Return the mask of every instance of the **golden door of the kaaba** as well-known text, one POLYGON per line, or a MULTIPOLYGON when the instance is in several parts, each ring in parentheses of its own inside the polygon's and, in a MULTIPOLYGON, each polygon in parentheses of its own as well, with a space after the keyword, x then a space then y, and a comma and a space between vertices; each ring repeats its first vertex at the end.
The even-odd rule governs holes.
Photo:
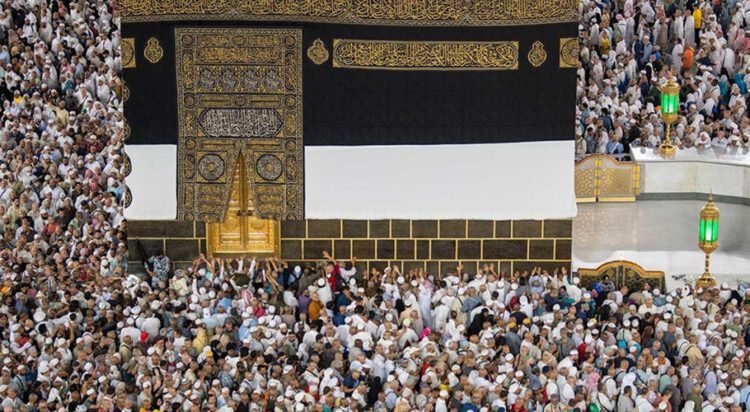
POLYGON ((250 182, 242 155, 240 153, 233 176, 229 198, 224 221, 220 223, 207 223, 208 255, 215 256, 219 255, 226 256, 246 255, 257 256, 268 256, 277 254, 279 242, 279 221, 255 218, 255 208, 253 204, 253 195, 250 182))

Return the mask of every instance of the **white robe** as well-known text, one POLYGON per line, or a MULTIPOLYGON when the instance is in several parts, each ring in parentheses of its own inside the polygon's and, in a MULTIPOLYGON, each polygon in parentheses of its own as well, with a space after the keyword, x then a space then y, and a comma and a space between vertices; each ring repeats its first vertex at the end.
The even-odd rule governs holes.
POLYGON ((432 290, 429 286, 421 285, 419 287, 418 301, 422 316, 423 326, 433 328, 433 318, 431 305, 432 295, 432 290))
POLYGON ((695 47, 696 43, 695 42, 695 31, 694 18, 689 14, 685 20, 684 29, 684 34, 685 44, 688 46, 695 47))

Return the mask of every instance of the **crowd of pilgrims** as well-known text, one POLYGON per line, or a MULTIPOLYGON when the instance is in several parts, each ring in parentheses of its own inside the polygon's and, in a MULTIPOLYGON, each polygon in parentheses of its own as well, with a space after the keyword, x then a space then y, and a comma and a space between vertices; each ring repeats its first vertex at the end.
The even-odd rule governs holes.
MULTIPOLYGON (((8 0, 0 4, 0 405, 3 411, 149 411, 478 411, 549 412, 744 411, 750 409, 750 291, 725 285, 705 290, 684 286, 668 292, 643 283, 630 289, 605 277, 592 283, 563 267, 506 273, 490 264, 465 269, 459 262, 444 273, 428 273, 422 268, 374 267, 324 254, 320 261, 302 267, 276 258, 210 259, 200 255, 189 268, 177 268, 159 251, 148 260, 145 271, 128 272, 123 203, 126 196, 122 104, 126 94, 121 78, 119 17, 113 3, 101 0, 8 0)), ((680 147, 716 147, 743 150, 750 134, 746 100, 750 40, 743 27, 750 16, 750 2, 737 0, 581 0, 581 65, 578 72, 578 154, 627 151, 632 144, 656 145, 665 131, 658 114, 659 85, 672 75, 681 86, 682 114, 672 137, 680 147)))
POLYGON ((577 159, 592 153, 624 154, 634 147, 657 147, 666 137, 666 127, 660 116, 661 88, 671 78, 679 85, 680 112, 678 121, 672 125, 670 139, 680 148, 696 148, 700 151, 711 150, 746 155, 750 146, 750 118, 748 114, 748 86, 750 79, 750 0, 580 0, 580 63, 578 68, 576 146, 577 159))
POLYGON ((1 406, 7 410, 130 411, 514 411, 639 411, 745 411, 750 399, 750 289, 679 287, 668 293, 644 282, 632 288, 617 286, 609 278, 583 279, 563 267, 506 273, 487 263, 469 272, 459 263, 445 273, 428 273, 422 268, 372 267, 353 261, 339 261, 326 253, 314 266, 293 266, 278 258, 250 259, 197 258, 190 267, 173 270, 169 258, 158 252, 147 260, 145 276, 98 276, 90 282, 71 282, 66 289, 51 294, 44 273, 13 285, 0 319, 4 339, 0 388, 1 406))

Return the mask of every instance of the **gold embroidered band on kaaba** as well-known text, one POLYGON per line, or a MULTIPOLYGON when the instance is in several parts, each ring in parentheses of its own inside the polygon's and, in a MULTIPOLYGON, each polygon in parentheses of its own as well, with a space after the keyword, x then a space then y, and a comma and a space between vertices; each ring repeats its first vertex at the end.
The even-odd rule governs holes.
POLYGON ((518 70, 518 41, 483 42, 443 42, 421 41, 390 41, 333 39, 333 67, 391 70, 518 70))
POLYGON ((578 0, 249 0, 245 1, 227 0, 193 0, 189 1, 139 0, 122 0, 122 22, 199 20, 317 22, 343 24, 404 25, 425 26, 493 26, 547 24, 578 21, 578 0))
POLYGON ((175 42, 179 136, 178 143, 178 219, 211 222, 223 222, 233 176, 238 162, 244 162, 257 218, 299 220, 303 217, 303 176, 302 105, 302 32, 296 29, 243 29, 177 28, 175 42))

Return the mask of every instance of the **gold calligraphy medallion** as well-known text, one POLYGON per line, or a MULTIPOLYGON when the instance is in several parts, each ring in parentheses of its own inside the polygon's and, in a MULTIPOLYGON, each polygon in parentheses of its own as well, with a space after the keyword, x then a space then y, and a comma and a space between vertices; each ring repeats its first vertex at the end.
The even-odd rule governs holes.
POLYGON ((153 37, 148 39, 147 44, 144 50, 144 56, 150 63, 154 64, 160 61, 163 56, 164 52, 157 38, 153 37))
POLYGON ((534 67, 538 67, 542 65, 546 61, 547 57, 547 53, 542 42, 536 41, 532 46, 527 56, 529 61, 534 67))
POLYGON ((327 61, 329 57, 329 53, 321 39, 316 39, 313 43, 307 50, 307 55, 310 60, 317 65, 321 65, 327 61))

